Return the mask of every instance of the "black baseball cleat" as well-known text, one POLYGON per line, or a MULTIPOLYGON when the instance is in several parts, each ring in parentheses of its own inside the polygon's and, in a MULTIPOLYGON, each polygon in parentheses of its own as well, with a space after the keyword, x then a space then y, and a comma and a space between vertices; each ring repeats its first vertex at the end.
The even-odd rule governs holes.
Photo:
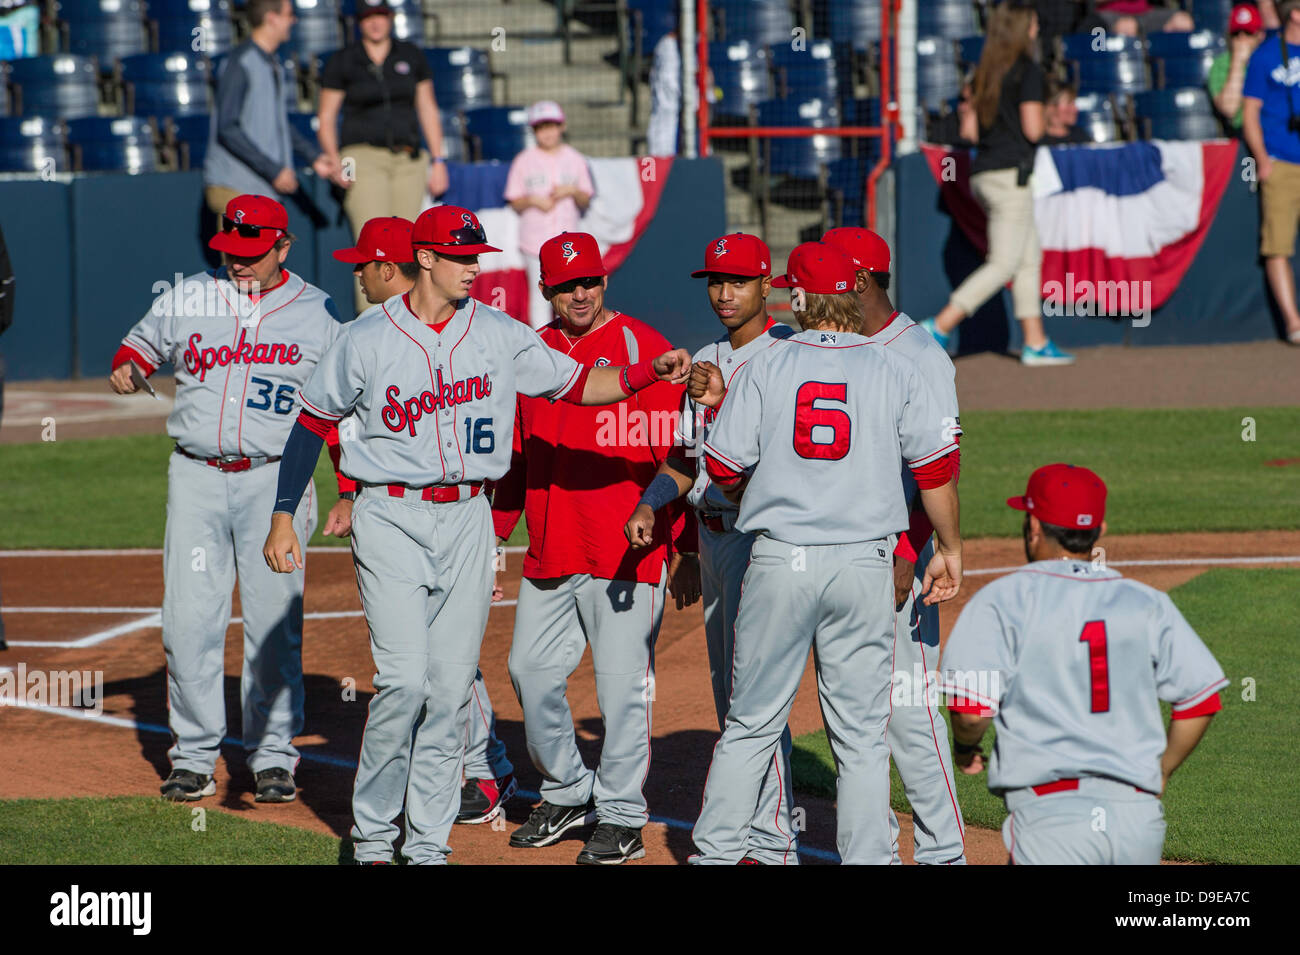
POLYGON ((256 772, 255 777, 256 791, 255 802, 282 803, 291 802, 296 799, 296 786, 292 775, 288 770, 281 768, 273 768, 256 772))
POLYGON ((645 852, 641 836, 641 830, 609 823, 599 823, 593 834, 577 857, 576 863, 586 865, 616 865, 631 860, 644 858, 645 852))
POLYGON ((535 848, 547 846, 556 842, 569 830, 588 825, 597 821, 595 804, 593 799, 583 806, 560 806, 544 801, 531 812, 528 821, 510 834, 509 845, 518 848, 535 848))
POLYGON ((462 790, 460 809, 455 821, 461 824, 482 824, 492 821, 504 811, 504 803, 517 791, 517 783, 512 773, 498 779, 467 779, 462 790))
POLYGON ((162 798, 173 801, 195 801, 206 796, 214 795, 216 791, 215 779, 210 775, 205 775, 182 769, 174 769, 160 788, 162 798))

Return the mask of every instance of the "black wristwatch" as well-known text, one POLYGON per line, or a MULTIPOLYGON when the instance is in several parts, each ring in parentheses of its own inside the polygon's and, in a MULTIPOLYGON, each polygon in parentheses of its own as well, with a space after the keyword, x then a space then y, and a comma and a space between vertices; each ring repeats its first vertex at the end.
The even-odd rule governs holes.
POLYGON ((357 495, 357 491, 346 491, 344 492, 340 492, 338 496, 340 500, 355 501, 357 495))

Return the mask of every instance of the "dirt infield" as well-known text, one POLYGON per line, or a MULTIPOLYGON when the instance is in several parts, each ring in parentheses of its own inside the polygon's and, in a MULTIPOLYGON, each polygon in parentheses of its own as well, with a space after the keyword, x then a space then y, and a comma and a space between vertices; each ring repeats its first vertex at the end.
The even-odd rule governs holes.
MULTIPOLYGON (((96 721, 32 709, 0 708, 0 798, 152 794, 168 770, 163 656, 156 613, 162 597, 161 555, 147 552, 0 555, 10 651, 0 654, 0 667, 104 671, 104 718, 96 721)), ((344 836, 350 825, 350 790, 374 674, 348 550, 310 553, 304 659, 307 694, 306 734, 298 740, 305 758, 299 767, 300 801, 286 806, 256 806, 251 797, 251 777, 236 746, 225 746, 218 771, 219 794, 204 803, 240 814, 344 836), (355 680, 355 700, 344 699, 344 679, 355 680)), ((699 606, 666 612, 658 647, 653 753, 646 793, 654 820, 645 831, 648 863, 684 863, 717 728, 713 713, 699 606)), ((1124 573, 1163 589, 1178 585, 1225 558, 1300 556, 1300 532, 1119 536, 1104 540, 1110 562, 1180 561, 1124 566, 1124 573)), ((498 715, 499 726, 524 788, 535 793, 540 781, 525 752, 520 711, 505 669, 515 608, 507 604, 492 610, 481 663, 498 715)), ((506 829, 457 826, 451 839, 458 863, 569 864, 582 844, 579 837, 542 850, 511 850, 507 834, 528 815, 528 799, 513 800, 506 829)), ((944 639, 963 603, 980 586, 1024 560, 1018 540, 968 541, 966 558, 969 575, 962 597, 940 612, 944 639)), ((569 698, 579 729, 580 746, 592 766, 598 757, 601 727, 589 657, 570 682, 569 698)), ((834 809, 830 801, 798 794, 798 806, 806 812, 805 862, 825 861, 834 848, 834 809)), ((226 694, 230 737, 239 736, 238 675, 240 671, 239 627, 232 624, 228 638, 226 694)), ((821 727, 811 667, 807 668, 791 719, 796 736, 821 727)), ((971 862, 999 864, 1007 860, 998 833, 971 828, 966 846, 971 862)), ((520 555, 511 553, 505 587, 507 602, 517 594, 520 555)), ((910 862, 910 821, 904 821, 903 851, 910 862)))

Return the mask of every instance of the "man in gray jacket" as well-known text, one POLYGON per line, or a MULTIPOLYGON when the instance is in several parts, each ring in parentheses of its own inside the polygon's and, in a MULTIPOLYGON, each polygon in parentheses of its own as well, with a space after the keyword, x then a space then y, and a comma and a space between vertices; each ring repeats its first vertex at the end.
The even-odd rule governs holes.
POLYGON ((251 28, 249 39, 232 50, 220 70, 204 173, 205 201, 214 214, 220 216, 231 199, 244 193, 275 197, 295 193, 299 186, 294 169, 294 153, 298 153, 324 179, 339 172, 313 139, 309 139, 290 126, 286 107, 285 72, 275 53, 278 47, 289 39, 295 18, 292 0, 248 0, 247 15, 251 28))

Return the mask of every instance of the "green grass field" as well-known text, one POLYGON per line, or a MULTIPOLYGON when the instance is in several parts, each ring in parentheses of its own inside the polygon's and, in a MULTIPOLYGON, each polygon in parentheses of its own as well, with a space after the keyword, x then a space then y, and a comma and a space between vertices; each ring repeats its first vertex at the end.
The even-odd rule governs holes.
POLYGON ((336 865, 340 860, 340 842, 337 838, 284 825, 246 820, 220 810, 177 805, 150 796, 45 800, 0 800, 0 865, 31 864, 86 865, 165 864, 293 864, 336 865))
MULTIPOLYGON (((1300 457, 1300 408, 1257 409, 1022 412, 974 412, 963 416, 962 526, 965 537, 1018 536, 1021 520, 1004 506, 1006 497, 1022 492, 1027 475, 1037 466, 1059 460, 1088 465, 1109 484, 1108 521, 1112 533, 1244 530, 1293 527, 1300 508, 1300 485, 1294 468, 1266 466, 1268 460, 1300 457), (1256 441, 1244 441, 1242 419, 1254 418, 1256 441)), ((3 547, 14 548, 160 547, 165 514, 166 466, 172 443, 160 435, 2 446, 0 450, 0 497, 7 505, 3 547)), ((316 475, 322 518, 335 499, 327 456, 322 454, 316 475)), ((317 534, 313 543, 337 543, 317 534)), ((511 542, 523 542, 522 525, 511 542)))
MULTIPOLYGON (((1224 710, 1216 716, 1200 745, 1172 778, 1164 801, 1168 828, 1164 857, 1173 860, 1235 864, 1295 864, 1300 861, 1300 819, 1296 814, 1293 788, 1284 781, 1294 778, 1292 753, 1295 726, 1300 719, 1300 703, 1292 694, 1300 681, 1300 646, 1295 637, 1300 611, 1300 570, 1216 569, 1171 591, 1172 598, 1218 659, 1231 683, 1221 694, 1224 710)), ((824 730, 797 738, 792 759, 796 789, 833 797, 835 774, 824 730)), ((972 776, 957 773, 958 800, 968 824, 997 829, 1006 815, 1002 802, 988 793, 986 772, 972 776)), ((909 811, 898 774, 891 766, 891 796, 895 809, 909 811)), ((991 730, 984 745, 991 752, 991 730)))

